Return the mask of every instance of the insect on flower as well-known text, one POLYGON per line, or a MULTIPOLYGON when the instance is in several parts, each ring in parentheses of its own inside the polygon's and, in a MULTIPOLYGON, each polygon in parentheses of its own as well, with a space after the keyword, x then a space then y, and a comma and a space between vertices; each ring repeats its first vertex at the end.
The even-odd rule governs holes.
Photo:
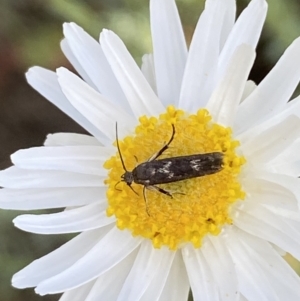
POLYGON ((143 195, 146 203, 145 189, 155 190, 172 198, 172 193, 156 185, 176 182, 212 174, 216 173, 222 170, 223 162, 223 152, 214 152, 202 154, 198 154, 158 159, 169 147, 175 136, 175 127, 172 123, 172 134, 170 140, 157 152, 145 162, 138 165, 130 172, 126 169, 119 145, 117 129, 117 124, 116 127, 116 136, 117 146, 123 168, 125 172, 121 177, 121 181, 125 182, 135 194, 139 195, 131 186, 133 182, 137 184, 143 185, 143 195))

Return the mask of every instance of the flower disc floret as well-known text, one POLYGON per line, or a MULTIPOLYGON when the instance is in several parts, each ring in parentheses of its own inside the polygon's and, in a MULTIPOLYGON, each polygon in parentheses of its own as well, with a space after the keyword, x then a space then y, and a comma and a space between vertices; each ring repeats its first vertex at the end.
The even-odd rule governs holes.
POLYGON ((108 186, 107 193, 108 202, 107 215, 116 217, 118 229, 129 229, 134 236, 142 236, 151 240, 155 248, 165 245, 174 251, 185 243, 190 242, 196 247, 200 247, 204 236, 208 234, 218 235, 224 225, 232 222, 230 215, 230 207, 234 202, 244 199, 245 195, 239 182, 239 176, 242 166, 245 162, 244 157, 237 154, 238 141, 232 139, 232 130, 215 123, 207 110, 201 109, 195 114, 188 114, 171 106, 157 118, 144 116, 139 119, 139 124, 135 129, 135 134, 124 138, 119 143, 122 156, 127 170, 131 171, 139 164, 146 161, 159 151, 172 135, 172 125, 175 125, 176 132, 173 140, 169 147, 158 159, 216 152, 224 153, 222 170, 217 173, 171 183, 157 185, 172 193, 172 198, 156 191, 146 189, 146 199, 144 199, 142 185, 132 183, 132 187, 137 193, 136 195, 121 178, 124 172, 118 152, 105 163, 104 167, 110 169, 108 177, 105 182, 108 186))

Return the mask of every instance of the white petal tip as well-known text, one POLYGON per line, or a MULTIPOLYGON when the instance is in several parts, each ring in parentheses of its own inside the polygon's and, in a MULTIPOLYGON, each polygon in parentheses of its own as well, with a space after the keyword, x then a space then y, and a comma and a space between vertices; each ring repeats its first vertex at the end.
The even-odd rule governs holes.
POLYGON ((18 289, 22 289, 30 287, 26 284, 26 282, 25 277, 23 277, 22 277, 19 273, 15 274, 12 278, 11 282, 12 286, 18 289))
POLYGON ((41 296, 43 296, 49 293, 43 291, 43 290, 38 287, 35 289, 35 293, 41 296))
POLYGON ((33 66, 32 68, 31 66, 25 74, 26 78, 33 76, 42 70, 47 70, 39 66, 33 66))
POLYGON ((71 73, 67 68, 63 67, 60 67, 56 69, 57 76, 60 77, 65 75, 69 73, 71 73))

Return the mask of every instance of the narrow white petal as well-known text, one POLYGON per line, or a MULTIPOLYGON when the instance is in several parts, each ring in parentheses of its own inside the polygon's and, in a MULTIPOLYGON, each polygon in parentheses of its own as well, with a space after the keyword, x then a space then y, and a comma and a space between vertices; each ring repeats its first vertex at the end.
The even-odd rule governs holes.
POLYGON ((226 244, 223 240, 220 234, 218 237, 208 236, 207 239, 201 248, 203 254, 205 259, 209 266, 215 281, 217 283, 218 287, 219 296, 220 300, 237 301, 239 298, 239 294, 237 293, 239 290, 237 277, 235 267, 230 254, 227 248, 226 244))
MULTIPOLYGON (((250 175, 241 181, 244 189, 251 197, 250 201, 254 204, 258 204, 270 206, 271 205, 281 209, 285 209, 291 211, 298 211, 297 196, 293 194, 290 190, 284 187, 284 182, 280 183, 280 178, 276 183, 269 181, 267 177, 259 178, 254 178, 250 175)), ((247 199, 239 203, 242 205, 247 202, 247 199)), ((294 183, 295 187, 299 185, 298 182, 294 183)), ((257 173, 254 174, 257 176, 257 173)))
POLYGON ((37 147, 24 150, 20 150, 11 155, 12 163, 17 167, 24 169, 49 170, 58 170, 76 172, 80 173, 98 175, 103 176, 107 175, 107 170, 103 169, 103 165, 107 159, 111 157, 116 152, 113 147, 79 146, 64 146, 62 147, 37 147))
POLYGON ((182 257, 181 252, 176 252, 176 253, 170 272, 166 283, 162 293, 158 301, 167 301, 165 300, 179 301, 188 300, 189 287, 190 289, 188 278, 185 267, 182 257))
POLYGON ((44 143, 45 146, 77 146, 82 145, 97 146, 101 146, 102 144, 96 139, 94 137, 83 134, 71 133, 55 133, 53 134, 48 134, 44 143))
POLYGON ((41 258, 36 260, 13 276, 12 285, 17 288, 23 288, 36 286, 43 281, 64 271, 71 266, 88 253, 111 228, 112 227, 105 227, 103 228, 82 233, 54 251, 41 258))
POLYGON ((110 301, 116 301, 123 285, 127 276, 128 275, 136 257, 138 250, 135 250, 119 263, 115 266, 102 275, 98 277, 96 282, 87 297, 84 301, 97 301, 101 300, 110 301))
POLYGON ((255 299, 251 300, 247 299, 242 295, 240 295, 240 297, 239 301, 257 301, 255 299))
POLYGON ((253 48, 247 45, 243 44, 237 48, 229 64, 225 75, 223 79, 215 90, 208 102, 207 108, 214 119, 214 121, 226 126, 230 126, 233 124, 240 100, 249 74, 255 58, 255 52, 253 48))
POLYGON ((225 12, 223 23, 221 35, 220 44, 220 49, 222 49, 234 25, 236 16, 236 1, 234 0, 226 0, 228 1, 223 1, 226 6, 225 8, 226 14, 225 12))
POLYGON ((300 222, 300 213, 299 209, 292 211, 286 209, 280 208, 276 206, 272 205, 263 205, 264 209, 279 217, 281 217, 287 220, 298 222, 300 222))
POLYGON ((196 249, 191 245, 185 245, 182 250, 183 259, 185 264, 193 295, 193 301, 212 301, 219 300, 218 288, 215 282, 212 274, 208 264, 203 255, 200 249, 196 249))
POLYGON ((181 83, 186 62, 187 56, 187 48, 184 35, 183 30, 177 8, 174 0, 167 0, 163 1, 159 0, 150 0, 150 11, 151 29, 153 45, 153 51, 158 95, 161 100, 166 106, 172 104, 178 105, 181 83))
MULTIPOLYGON (((298 97, 293 100, 287 103, 282 110, 275 115, 258 124, 247 129, 241 129, 235 128, 236 136, 239 139, 246 141, 252 140, 253 138, 254 137, 267 130, 268 130, 274 126, 278 125, 281 122, 287 118, 291 116, 298 116, 300 119, 300 114, 298 114, 298 111, 300 111, 300 97, 298 97)), ((253 116, 251 121, 255 122, 255 117, 253 116)))
POLYGON ((57 208, 72 207, 87 205, 100 200, 104 202, 106 199, 106 190, 108 189, 105 186, 101 187, 89 187, 53 188, 11 189, 6 188, 4 189, 0 189, 0 209, 25 210, 33 210, 57 208))
POLYGON ((257 86, 252 80, 248 80, 246 83, 241 99, 241 103, 242 102, 254 91, 257 86))
POLYGON ((120 106, 130 112, 130 108, 123 92, 115 76, 112 71, 102 50, 100 44, 89 35, 80 27, 74 23, 64 23, 64 34, 71 50, 83 69, 99 92, 114 103, 115 105, 120 106))
POLYGON ((295 162, 300 160, 300 151, 299 153, 300 145, 300 139, 296 139, 293 143, 276 157, 273 162, 276 166, 276 164, 281 164, 295 162))
POLYGON ((135 125, 134 119, 119 107, 109 101, 103 96, 88 85, 77 76, 71 72, 64 68, 57 69, 58 81, 63 92, 68 99, 74 106, 77 109, 98 129, 104 133, 110 140, 115 140, 116 135, 115 128, 116 122, 118 122, 120 130, 120 136, 128 134, 135 125))
POLYGON ((19 189, 24 188, 40 188, 63 187, 100 187, 104 185, 105 176, 89 175, 82 174, 78 173, 67 172, 61 171, 56 171, 48 170, 50 171, 40 170, 23 170, 14 166, 7 169, 0 171, 0 186, 8 188, 15 188, 19 189))
POLYGON ((87 83, 93 88, 97 90, 97 88, 92 81, 86 72, 83 66, 80 64, 75 55, 70 47, 70 46, 67 39, 65 38, 61 41, 60 45, 61 49, 65 56, 75 69, 78 73, 84 80, 87 83))
POLYGON ((107 204, 103 202, 95 202, 95 203, 78 208, 66 210, 62 212, 50 214, 34 215, 31 214, 27 215, 21 215, 13 220, 15 226, 20 229, 28 232, 40 234, 51 234, 74 233, 97 229, 115 222, 115 218, 108 218, 105 211, 107 204))
POLYGON ((80 125, 90 133, 95 136, 98 140, 105 144, 108 142, 107 138, 86 118, 72 106, 68 100, 62 92, 58 82, 56 73, 40 67, 33 67, 26 73, 26 77, 29 84, 42 95, 80 125))
POLYGON ((164 247, 160 249, 154 249, 152 243, 146 239, 141 245, 141 246, 136 259, 119 295, 117 300, 121 301, 124 300, 132 301, 139 300, 156 300, 158 299, 170 270, 175 254, 175 252, 169 250, 168 248, 164 247), (151 289, 151 285, 154 281, 155 283, 153 290, 151 289))
POLYGON ((270 242, 278 246, 282 249, 292 254, 295 258, 300 259, 300 243, 298 237, 292 237, 289 235, 291 228, 289 227, 283 222, 281 217, 276 217, 269 212, 264 211, 260 208, 250 208, 249 204, 242 209, 236 210, 236 214, 232 217, 234 225, 248 233, 254 236, 270 242))
POLYGON ((281 153, 272 161, 266 166, 267 169, 274 172, 291 176, 298 177, 300 176, 300 151, 299 153, 300 145, 300 139, 297 139, 291 146, 281 153))
POLYGON ((155 72, 154 63, 153 54, 145 54, 142 58, 142 63, 141 70, 143 74, 147 80, 151 87, 154 92, 157 93, 157 90, 155 72))
MULTIPOLYGON (((239 244, 241 245, 248 257, 255 266, 259 266, 268 281, 274 290, 278 300, 290 300, 297 301, 300 297, 300 279, 295 272, 277 252, 273 248, 268 242, 257 238, 242 231, 235 231, 234 236, 235 234, 239 244)), ((243 292, 251 300, 259 300, 257 299, 251 299, 252 290, 248 284, 247 291, 243 292)), ((232 250, 233 254, 236 250, 232 250)), ((270 301, 274 299, 266 299, 270 301)))
POLYGON ((300 205, 300 192, 299 187, 300 183, 300 179, 298 178, 293 177, 285 175, 277 174, 260 170, 257 170, 253 169, 253 170, 247 172, 247 177, 255 179, 259 179, 267 181, 278 185, 284 188, 292 194, 294 195, 300 205))
POLYGON ((35 291, 41 295, 58 293, 75 288, 94 279, 109 270, 124 259, 126 257, 135 249, 139 246, 141 239, 132 237, 131 233, 127 231, 121 231, 116 228, 114 228, 105 236, 92 248, 71 266, 60 273, 44 281, 38 285, 35 291))
POLYGON ((269 161, 272 161, 286 149, 290 147, 295 140, 300 137, 300 119, 296 116, 289 116, 281 122, 265 131, 264 131, 253 136, 251 140, 249 139, 245 140, 242 134, 236 138, 241 142, 241 150, 244 156, 249 159, 249 163, 256 165, 263 164, 269 161))
POLYGON ((284 214, 289 212, 288 210, 284 210, 280 211, 278 207, 277 210, 272 210, 269 206, 265 206, 258 204, 254 204, 250 202, 252 197, 249 197, 249 201, 241 207, 240 211, 244 212, 248 215, 254 216, 258 220, 262 220, 268 224, 269 226, 273 227, 275 231, 279 230, 285 234, 288 240, 289 236, 292 240, 300 241, 300 229, 294 229, 292 222, 299 223, 300 215, 299 209, 295 212, 291 212, 298 216, 298 220, 294 220, 290 219, 291 215, 287 218, 284 214), (281 212, 279 216, 276 212, 281 212))
POLYGON ((169 276, 171 268, 172 267, 175 255, 176 255, 174 251, 167 250, 168 253, 169 251, 169 256, 163 260, 158 269, 156 269, 156 272, 150 284, 140 300, 143 301, 148 301, 159 300, 159 299, 166 284, 168 276, 169 276))
POLYGON ((262 29, 266 17, 267 9, 267 4, 265 0, 252 0, 246 9, 242 12, 229 35, 220 55, 218 67, 218 82, 222 79, 226 72, 229 63, 235 51, 239 45, 244 44, 250 45, 254 49, 256 48, 262 29))
POLYGON ((59 300, 60 301, 81 301, 86 300, 86 298, 90 292, 95 283, 95 281, 92 281, 82 286, 72 290, 70 290, 64 293, 59 300))
POLYGON ((292 95, 298 84, 300 79, 300 67, 299 69, 300 61, 300 38, 297 38, 285 52, 272 70, 258 86, 252 94, 240 105, 236 119, 235 126, 239 132, 261 122, 271 116, 282 110, 292 95))
POLYGON ((218 59, 220 48, 220 37, 224 19, 227 12, 226 7, 227 1, 219 0, 215 1, 207 0, 204 11, 201 15, 194 33, 190 47, 182 84, 179 103, 179 107, 190 111, 205 106, 213 90, 214 86, 217 69, 218 59))
MULTIPOLYGON (((240 291, 248 300, 252 301, 256 300, 265 301, 273 300, 271 301, 281 301, 276 294, 275 291, 264 272, 263 266, 252 259, 252 254, 240 241, 237 236, 239 231, 232 227, 232 229, 227 229, 227 244, 232 256, 235 263, 238 275, 240 291)), ((274 254, 276 252, 273 250, 274 254)))
POLYGON ((105 55, 116 77, 120 84, 134 114, 138 118, 143 115, 154 116, 164 112, 164 107, 157 97, 134 60, 119 37, 111 31, 103 30, 100 36, 100 42, 105 55))
POLYGON ((300 176, 300 161, 296 161, 294 162, 289 162, 282 164, 271 163, 266 166, 266 170, 271 171, 277 173, 284 174, 289 176, 298 177, 300 176))

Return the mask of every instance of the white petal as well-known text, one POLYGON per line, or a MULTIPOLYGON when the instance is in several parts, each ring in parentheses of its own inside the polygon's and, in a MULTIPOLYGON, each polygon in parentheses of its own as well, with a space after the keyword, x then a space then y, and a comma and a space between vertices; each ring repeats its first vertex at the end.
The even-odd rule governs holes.
POLYGON ((84 80, 86 82, 93 88, 96 90, 97 90, 97 88, 88 75, 85 70, 84 68, 85 67, 80 64, 72 50, 66 38, 65 38, 61 41, 60 45, 61 49, 65 56, 79 74, 84 80))
POLYGON ((246 83, 241 99, 241 102, 245 100, 255 89, 257 86, 252 80, 248 80, 246 83))
POLYGON ((234 25, 236 16, 236 1, 234 0, 225 0, 227 1, 223 1, 226 6, 225 8, 226 14, 225 12, 223 23, 221 35, 220 45, 220 49, 222 49, 234 25))
POLYGON ((244 44, 250 45, 254 50, 258 42, 265 19, 267 10, 267 4, 265 0, 252 0, 248 6, 241 14, 235 24, 224 46, 220 55, 218 67, 218 82, 222 79, 225 73, 229 63, 235 51, 239 45, 244 44))
POLYGON ((273 160, 292 144, 300 135, 300 119, 295 116, 289 116, 284 120, 277 125, 272 127, 267 130, 260 133, 257 133, 252 136, 252 139, 244 139, 243 135, 238 136, 237 138, 241 143, 241 150, 244 156, 249 159, 250 164, 256 165, 263 164, 269 161, 273 160))
POLYGON ((297 38, 285 52, 272 70, 258 86, 252 94, 240 105, 235 124, 235 128, 240 132, 264 120, 282 110, 292 95, 298 84, 300 79, 300 67, 299 69, 300 61, 300 38, 297 38))
POLYGON ((41 258, 36 260, 13 276, 12 285, 17 288, 33 287, 45 280, 64 271, 75 263, 88 253, 111 228, 110 226, 95 230, 82 233, 54 251, 41 258))
MULTIPOLYGON (((242 180, 242 184, 243 188, 251 198, 250 201, 254 204, 258 204, 270 206, 271 205, 281 209, 285 209, 291 211, 298 211, 298 206, 296 197, 290 190, 286 188, 281 184, 280 179, 275 183, 269 181, 267 177, 261 178, 254 178, 250 176, 242 180)), ((239 203, 242 205, 247 202, 247 199, 239 203)), ((298 182, 295 183, 295 189, 298 182)))
POLYGON ((86 300, 86 298, 94 285, 95 281, 92 281, 82 286, 72 290, 70 290, 64 293, 59 300, 60 301, 79 301, 86 300))
POLYGON ((154 63, 153 54, 145 54, 142 58, 142 63, 141 70, 143 74, 147 80, 154 92, 157 92, 156 80, 155 76, 155 72, 154 63))
MULTIPOLYGON (((173 264, 175 253, 174 251, 166 250, 170 253, 167 259, 162 261, 162 262, 157 270, 156 268, 156 272, 150 284, 140 300, 142 301, 146 301, 159 300, 161 296, 163 290, 166 284, 168 276, 169 276, 171 271, 170 271, 173 264)), ((136 299, 131 299, 134 300, 136 299)))
POLYGON ((116 228, 114 228, 91 249, 71 266, 59 274, 44 281, 38 285, 35 291, 41 295, 57 293, 67 290, 75 288, 94 279, 107 271, 120 262, 139 246, 141 239, 132 237, 131 233, 127 231, 121 231, 116 228))
POLYGON ((256 135, 258 135, 263 132, 270 129, 274 126, 278 125, 281 122, 287 118, 291 116, 298 116, 300 119, 300 114, 297 114, 300 109, 300 97, 298 97, 286 104, 283 109, 275 115, 268 119, 248 129, 244 130, 235 129, 237 133, 236 137, 244 141, 252 140, 256 135))
POLYGON ((201 15, 194 33, 190 47, 187 61, 182 83, 179 105, 182 108, 189 111, 200 108, 205 106, 211 94, 214 87, 215 78, 217 70, 218 58, 220 49, 220 43, 219 43, 224 19, 227 12, 226 7, 227 1, 219 0, 215 1, 207 0, 204 11, 201 15))
POLYGON ((112 32, 107 30, 103 30, 100 36, 100 41, 102 48, 109 63, 126 96, 134 115, 138 118, 143 115, 154 116, 163 112, 164 108, 160 101, 155 94, 132 57, 131 56, 123 43, 117 35, 112 32))
POLYGON ((218 289, 211 272, 210 268, 201 251, 201 249, 196 249, 190 244, 183 247, 182 252, 183 258, 187 271, 193 295, 193 301, 209 301, 220 300, 219 298, 218 289))
POLYGON ((223 79, 215 90, 208 102, 207 108, 214 119, 214 121, 226 126, 230 126, 234 123, 235 116, 245 85, 247 79, 255 58, 255 51, 249 46, 244 44, 238 47, 231 60, 225 75, 223 79))
POLYGON ((43 68, 39 67, 31 67, 26 74, 26 77, 29 84, 42 95, 62 111, 69 116, 80 125, 90 133, 95 136, 98 140, 105 144, 108 142, 107 138, 93 125, 79 112, 73 107, 65 96, 62 92, 57 80, 57 75, 53 72, 43 68))
MULTIPOLYGON (((236 269, 238 274, 239 284, 241 293, 250 301, 260 300, 261 301, 280 301, 276 295, 275 291, 265 274, 261 264, 259 264, 252 259, 252 252, 249 252, 245 246, 240 241, 237 236, 239 232, 238 230, 232 227, 232 229, 227 229, 227 244, 229 248, 234 261, 236 265, 236 269)), ((273 250, 274 254, 276 252, 273 250)))
POLYGON ((58 208, 73 207, 91 204, 100 200, 104 202, 106 199, 106 192, 107 188, 104 186, 102 187, 89 187, 55 188, 11 189, 6 188, 4 189, 0 189, 0 208, 4 209, 21 210, 32 210, 58 208))
MULTIPOLYGON (((279 254, 274 250, 272 246, 267 242, 254 237, 242 231, 235 231, 235 234, 240 244, 243 245, 244 252, 248 254, 248 257, 254 265, 259 266, 262 270, 264 275, 266 275, 267 280, 271 285, 274 290, 278 300, 290 300, 297 301, 300 297, 300 278, 279 254)), ((248 284, 247 292, 242 292, 251 300, 259 300, 257 299, 250 299, 252 289, 248 284)), ((274 299, 266 299, 270 301, 274 299)))
MULTIPOLYGON (((240 297, 239 301, 250 301, 243 296, 243 295, 240 295, 240 297)), ((254 299, 253 301, 255 301, 254 299)), ((251 301, 252 301, 252 300, 251 299, 251 301)))
POLYGON ((249 204, 246 205, 239 210, 236 210, 236 215, 232 216, 234 225, 248 233, 265 240, 271 242, 286 251, 293 255, 295 258, 300 259, 300 243, 298 238, 299 234, 295 237, 290 236, 295 233, 295 231, 291 232, 291 227, 287 226, 282 220, 282 218, 273 214, 266 210, 261 209, 264 207, 252 206, 256 208, 250 208, 249 204))
POLYGON ((7 169, 0 171, 0 186, 8 188, 39 188, 62 187, 99 187, 104 185, 103 180, 104 182, 105 177, 68 172, 60 171, 56 171, 48 170, 50 171, 40 170, 23 170, 14 166, 7 169))
POLYGON ((128 274, 132 266, 133 266, 134 260, 137 254, 137 250, 135 250, 130 254, 123 260, 115 266, 102 275, 98 277, 96 282, 86 299, 83 301, 97 301, 101 300, 110 301, 116 301, 123 285, 128 274))
POLYGON ((289 162, 282 164, 275 164, 277 163, 270 164, 265 168, 269 171, 271 171, 277 173, 284 174, 289 176, 298 177, 300 176, 300 161, 295 161, 297 162, 289 162))
POLYGON ((298 209, 294 211, 283 209, 273 205, 263 205, 264 209, 268 209, 266 210, 279 217, 282 217, 287 220, 298 222, 300 222, 300 213, 298 209))
POLYGON ((123 92, 111 68, 108 63, 99 43, 89 35, 80 27, 74 23, 64 23, 64 34, 67 40, 68 44, 74 55, 80 64, 81 67, 88 76, 99 92, 114 103, 115 105, 120 106, 130 112, 130 108, 123 92))
POLYGON ((162 290, 171 267, 176 252, 171 251, 165 247, 158 249, 154 249, 152 243, 148 240, 144 240, 141 246, 136 259, 119 295, 117 300, 121 301, 124 300, 132 301, 139 300, 157 300, 162 290), (156 289, 151 289, 151 285, 154 280, 156 289))
POLYGON ((37 147, 24 150, 20 150, 10 156, 14 166, 25 169, 48 170, 58 170, 76 172, 80 173, 98 175, 103 176, 107 175, 107 171, 103 167, 104 162, 116 152, 113 147, 79 146, 65 146, 61 147, 37 147))
POLYGON ((287 148, 276 157, 273 162, 276 166, 276 164, 281 164, 299 161, 300 159, 300 151, 299 153, 300 145, 300 139, 297 139, 287 148))
POLYGON ((275 173, 258 170, 253 169, 253 170, 247 172, 247 176, 250 178, 257 179, 261 179, 278 185, 284 188, 292 194, 293 194, 296 199, 297 199, 299 204, 300 204, 300 192, 299 187, 300 183, 300 179, 298 178, 293 177, 279 174, 275 174, 275 173))
POLYGON ((189 283, 188 278, 182 257, 181 252, 176 252, 176 253, 170 272, 166 283, 162 293, 158 301, 167 301, 165 300, 180 301, 187 300, 189 291, 189 283))
MULTIPOLYGON (((299 227, 295 229, 292 222, 295 222, 298 226, 300 218, 300 214, 299 210, 293 212, 283 209, 280 213, 280 208, 277 207, 277 210, 273 210, 268 206, 258 204, 254 204, 250 202, 246 202, 242 208, 239 210, 247 213, 245 214, 254 216, 258 220, 262 220, 268 224, 269 226, 273 227, 275 231, 279 230, 284 233, 286 236, 298 241, 300 240, 300 231, 299 227), (293 213, 297 216, 294 220, 290 219, 291 215, 285 216, 287 212, 293 213)), ((249 201, 252 199, 249 197, 249 201)))
POLYGON ((269 170, 274 172, 296 177, 300 176, 300 151, 299 153, 300 145, 300 139, 298 139, 288 148, 277 156, 274 160, 269 163, 266 167, 269 170))
POLYGON ((45 146, 74 146, 83 145, 98 146, 102 145, 98 140, 91 136, 85 135, 86 134, 66 133, 55 133, 53 134, 48 134, 44 143, 45 146))
POLYGON ((239 298, 239 294, 237 293, 239 290, 238 285, 238 281, 234 265, 231 256, 225 243, 220 235, 218 237, 208 236, 207 239, 201 248, 203 254, 205 259, 208 264, 213 275, 214 279, 218 286, 219 296, 220 300, 226 300, 237 301, 239 298))
POLYGON ((187 48, 184 35, 177 8, 174 0, 167 0, 163 1, 159 0, 150 0, 150 11, 151 29, 153 45, 153 51, 156 77, 157 89, 159 98, 166 106, 172 104, 178 105, 179 96, 182 78, 187 57, 187 48))
POLYGON ((116 135, 115 128, 116 122, 118 122, 120 130, 120 136, 128 134, 135 125, 134 119, 119 107, 113 104, 100 94, 94 90, 77 76, 64 68, 57 69, 58 80, 63 92, 68 99, 74 106, 77 109, 85 116, 86 116, 95 127, 101 131, 111 140, 115 140, 116 135))
POLYGON ((98 202, 88 205, 73 209, 66 210, 62 212, 50 214, 32 215, 21 215, 13 220, 15 226, 20 229, 28 232, 40 234, 51 234, 74 233, 97 229, 115 222, 115 218, 108 218, 105 211, 107 204, 103 202, 98 202))

